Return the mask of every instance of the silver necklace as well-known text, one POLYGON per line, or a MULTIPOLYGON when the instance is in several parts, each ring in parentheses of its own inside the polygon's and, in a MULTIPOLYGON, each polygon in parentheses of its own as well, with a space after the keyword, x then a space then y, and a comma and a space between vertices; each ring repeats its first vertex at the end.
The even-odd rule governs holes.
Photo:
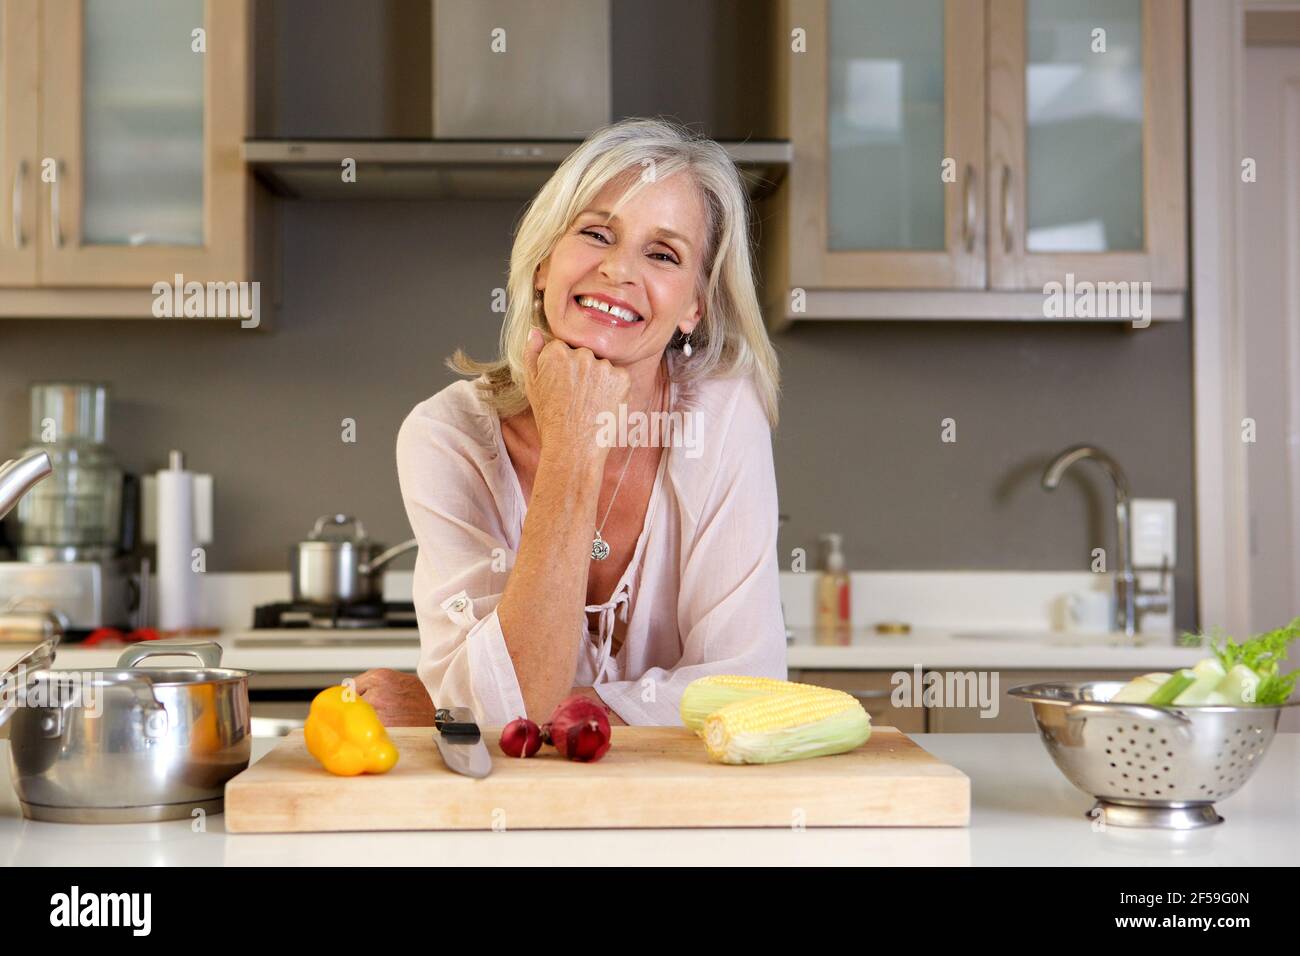
MULTIPOLYGON (((607 522, 622 483, 635 452, 637 446, 633 445, 630 450, 604 516, 596 530, 591 549, 591 560, 602 561, 608 559, 610 552, 610 546, 602 537, 603 529, 607 522)), ((646 407, 646 416, 654 402, 653 397, 646 407)), ((662 393, 662 385, 658 390, 662 393)))

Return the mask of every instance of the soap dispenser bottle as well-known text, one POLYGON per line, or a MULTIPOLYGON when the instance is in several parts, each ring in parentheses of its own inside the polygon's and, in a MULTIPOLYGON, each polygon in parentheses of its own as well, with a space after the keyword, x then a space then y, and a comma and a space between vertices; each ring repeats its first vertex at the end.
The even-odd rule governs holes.
POLYGON ((847 642, 850 630, 850 579, 846 570, 842 547, 842 535, 837 533, 825 533, 818 538, 825 544, 825 562, 817 584, 817 614, 816 623, 817 637, 823 641, 830 640, 847 642))

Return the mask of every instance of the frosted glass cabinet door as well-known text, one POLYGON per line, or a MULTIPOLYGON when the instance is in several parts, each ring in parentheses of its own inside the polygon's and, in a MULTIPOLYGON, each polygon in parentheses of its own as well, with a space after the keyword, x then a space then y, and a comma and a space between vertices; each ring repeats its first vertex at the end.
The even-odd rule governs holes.
POLYGON ((1028 0, 1026 10, 1025 249, 1030 252, 1100 252, 1143 249, 1143 122, 1144 116, 1141 0, 1028 0))
POLYGON ((806 31, 806 51, 791 50, 790 127, 795 159, 791 174, 791 285, 826 288, 881 289, 982 287, 985 283, 982 233, 984 148, 983 0, 791 0, 791 29, 806 31))
POLYGON ((0 0, 0 285, 7 287, 33 286, 38 278, 35 240, 37 171, 37 82, 38 0, 0 0))
POLYGON ((83 0, 82 117, 82 242, 89 245, 158 245, 200 246, 203 240, 203 99, 204 57, 192 50, 191 31, 203 24, 203 0, 83 0))
POLYGON ((827 107, 829 164, 828 245, 832 251, 865 250, 943 250, 945 246, 944 185, 940 176, 944 155, 944 0, 829 0, 829 83, 827 107))
POLYGON ((1184 21, 1182 0, 1000 0, 990 5, 989 40, 990 178, 989 187, 990 285, 1005 289, 1031 289, 1073 274, 1076 280, 1150 282, 1159 290, 1185 287, 1184 110, 1184 21))
POLYGON ((57 163, 57 182, 42 186, 45 200, 40 274, 45 284, 110 286, 172 281, 175 272, 197 281, 235 281, 244 278, 244 208, 248 199, 240 148, 246 126, 247 0, 45 0, 41 73, 46 98, 42 116, 43 152, 57 163))

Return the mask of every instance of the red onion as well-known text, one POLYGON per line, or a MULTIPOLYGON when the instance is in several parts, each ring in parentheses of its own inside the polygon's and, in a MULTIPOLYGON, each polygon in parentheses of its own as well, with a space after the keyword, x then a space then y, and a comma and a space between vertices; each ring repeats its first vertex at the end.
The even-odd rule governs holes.
POLYGON ((542 734, 537 724, 525 718, 520 717, 510 722, 503 728, 499 742, 502 750, 507 756, 522 758, 533 757, 542 745, 542 734))
POLYGON ((608 751, 611 741, 611 731, 605 707, 577 694, 558 705, 549 722, 542 727, 543 738, 554 745, 567 759, 583 762, 597 761, 608 751))

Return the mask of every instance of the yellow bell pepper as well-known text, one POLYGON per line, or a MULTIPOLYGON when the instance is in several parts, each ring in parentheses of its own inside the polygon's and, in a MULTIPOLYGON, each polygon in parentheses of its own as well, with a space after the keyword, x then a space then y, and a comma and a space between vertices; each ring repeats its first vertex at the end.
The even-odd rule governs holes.
POLYGON ((345 687, 339 685, 322 690, 313 700, 303 731, 308 751, 331 773, 344 776, 352 776, 364 773, 385 773, 397 763, 398 751, 389 738, 373 707, 359 697, 345 699, 345 687))

